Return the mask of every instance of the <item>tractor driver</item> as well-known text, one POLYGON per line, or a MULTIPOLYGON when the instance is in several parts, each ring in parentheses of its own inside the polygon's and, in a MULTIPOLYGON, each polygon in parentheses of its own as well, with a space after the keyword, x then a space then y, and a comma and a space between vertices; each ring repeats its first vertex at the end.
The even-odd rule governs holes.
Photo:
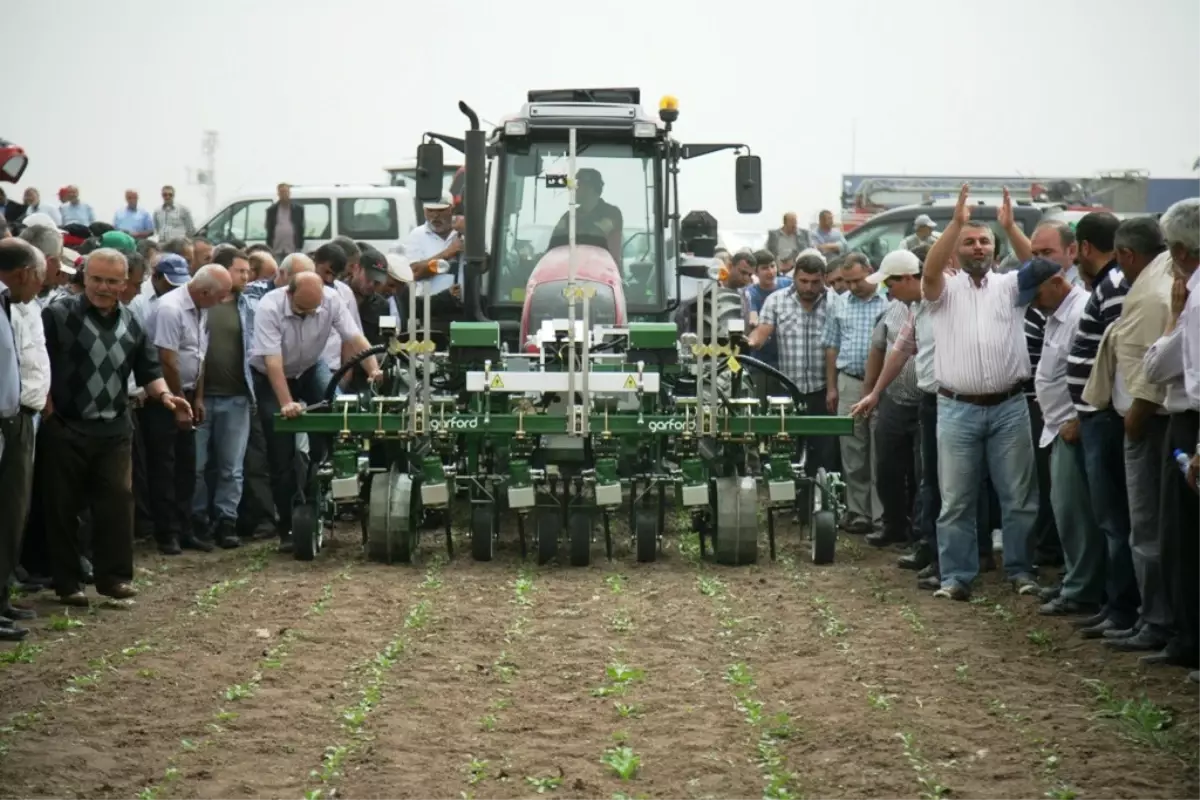
MULTIPOLYGON (((595 168, 583 168, 576 171, 576 199, 578 207, 576 213, 576 231, 582 234, 602 235, 607 242, 607 247, 619 268, 622 264, 622 248, 623 216, 619 208, 603 200, 602 195, 604 184, 601 174, 595 168)), ((563 216, 557 224, 552 238, 567 237, 569 229, 569 210, 563 216)))

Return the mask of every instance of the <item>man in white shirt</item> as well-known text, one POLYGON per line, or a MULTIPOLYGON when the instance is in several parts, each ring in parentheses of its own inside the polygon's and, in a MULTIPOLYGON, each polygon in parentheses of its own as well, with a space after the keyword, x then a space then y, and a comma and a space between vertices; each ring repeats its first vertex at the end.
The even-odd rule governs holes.
POLYGON ((1062 546, 1065 564, 1061 592, 1039 609, 1043 615, 1094 614, 1098 612, 1103 592, 1106 540, 1092 514, 1082 445, 1080 439, 1080 419, 1071 399, 1066 379, 1067 363, 1071 345, 1087 300, 1087 292, 1072 283, 1058 263, 1038 256, 1019 271, 1017 280, 1022 291, 1017 300, 1018 305, 1034 304, 1047 315, 1043 347, 1034 380, 1036 396, 1043 423, 1038 435, 1038 447, 1050 449, 1050 501, 1062 546))
MULTIPOLYGON (((444 327, 448 332, 448 322, 454 318, 461 307, 461 269, 457 263, 463 248, 463 238, 453 227, 452 204, 448 197, 441 201, 424 203, 425 223, 411 230, 401 251, 409 260, 415 281, 420 282, 422 294, 428 293, 431 297, 431 327, 444 327), (439 271, 439 261, 450 265, 449 271, 439 271)), ((417 313, 422 313, 420 304, 417 313)))
MULTIPOLYGON (((969 185, 963 184, 951 223, 929 252, 921 282, 938 345, 935 352, 935 374, 938 387, 938 458, 943 502, 937 532, 942 584, 934 596, 966 601, 980 567, 975 537, 976 512, 984 459, 1001 504, 1005 571, 1015 590, 1025 595, 1039 590, 1030 570, 1029 536, 1037 514, 1037 488, 1028 407, 1023 396, 1022 382, 1030 376, 1030 364, 1023 334, 1024 310, 1016 306, 1018 291, 1017 273, 992 273, 995 245, 989 224, 971 221, 967 200, 969 185), (961 271, 947 276, 946 269, 956 254, 961 271)), ((1006 194, 999 221, 1006 228, 1013 215, 1011 200, 1006 194)))

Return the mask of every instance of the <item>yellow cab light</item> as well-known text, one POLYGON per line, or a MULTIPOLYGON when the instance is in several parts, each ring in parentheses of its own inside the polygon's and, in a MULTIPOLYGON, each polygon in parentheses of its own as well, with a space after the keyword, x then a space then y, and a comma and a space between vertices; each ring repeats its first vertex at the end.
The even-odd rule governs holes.
POLYGON ((678 111, 678 101, 676 97, 671 95, 665 95, 660 99, 659 110, 662 111, 678 111))

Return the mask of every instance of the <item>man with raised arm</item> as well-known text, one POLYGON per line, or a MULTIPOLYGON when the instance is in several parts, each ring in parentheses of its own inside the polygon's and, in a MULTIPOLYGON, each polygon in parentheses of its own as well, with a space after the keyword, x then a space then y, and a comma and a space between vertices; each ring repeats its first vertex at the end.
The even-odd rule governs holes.
MULTIPOLYGON (((937 526, 941 587, 934 596, 966 601, 979 568, 975 536, 976 508, 984 459, 999 497, 1004 535, 1004 568, 1016 591, 1025 594, 1038 591, 1029 563, 1028 538, 1037 514, 1038 497, 1028 408, 1021 387, 1030 374, 1030 361, 1023 337, 1024 309, 1018 305, 1018 272, 999 274, 992 271, 995 244, 989 224, 972 220, 967 202, 969 185, 963 183, 953 217, 943 236, 931 247, 922 277, 922 292, 928 306, 937 346, 934 367, 938 387, 937 416, 939 468, 943 503, 937 526), (955 254, 961 270, 950 276, 945 272, 955 254)), ((1006 189, 998 221, 1007 230, 1013 217, 1011 198, 1006 189)))

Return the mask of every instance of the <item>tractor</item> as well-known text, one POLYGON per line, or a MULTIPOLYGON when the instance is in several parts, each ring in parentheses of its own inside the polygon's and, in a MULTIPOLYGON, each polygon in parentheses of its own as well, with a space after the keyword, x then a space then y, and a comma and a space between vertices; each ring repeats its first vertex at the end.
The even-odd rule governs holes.
POLYGON ((381 355, 385 382, 361 395, 341 395, 335 375, 322 408, 292 420, 277 418, 277 430, 335 437, 331 458, 312 469, 293 528, 297 557, 314 557, 327 524, 350 506, 358 509, 367 557, 384 562, 411 562, 429 509, 442 510, 447 550, 453 555, 450 506, 469 503, 471 552, 476 561, 491 561, 506 518, 514 518, 522 556, 531 548, 540 564, 565 554, 570 565, 587 566, 601 531, 607 557, 614 556, 614 528, 627 528, 631 549, 641 563, 657 559, 670 512, 685 512, 703 554, 729 565, 754 563, 763 521, 774 559, 776 513, 794 510, 809 529, 814 563, 832 562, 843 488, 837 475, 808 469, 801 437, 852 433, 850 418, 805 415, 801 392, 786 376, 742 351, 746 329, 740 295, 722 286, 721 263, 714 259, 717 221, 704 212, 679 216, 677 177, 683 160, 725 150, 737 151, 735 198, 740 214, 761 211, 761 163, 742 144, 681 144, 671 135, 680 110, 674 97, 662 98, 657 119, 643 113, 637 88, 530 91, 524 109, 485 134, 470 106, 459 104, 471 127, 461 139, 430 132, 417 150, 417 199, 435 201, 443 197, 443 142, 466 155, 461 202, 466 224, 463 260, 465 318, 438 332, 429 327, 431 299, 420 281, 408 285, 405 320, 383 319, 391 341, 347 362, 344 372, 369 353, 381 355), (770 376, 787 394, 767 397, 753 383, 770 376), (685 278, 696 295, 679 313, 685 278))

